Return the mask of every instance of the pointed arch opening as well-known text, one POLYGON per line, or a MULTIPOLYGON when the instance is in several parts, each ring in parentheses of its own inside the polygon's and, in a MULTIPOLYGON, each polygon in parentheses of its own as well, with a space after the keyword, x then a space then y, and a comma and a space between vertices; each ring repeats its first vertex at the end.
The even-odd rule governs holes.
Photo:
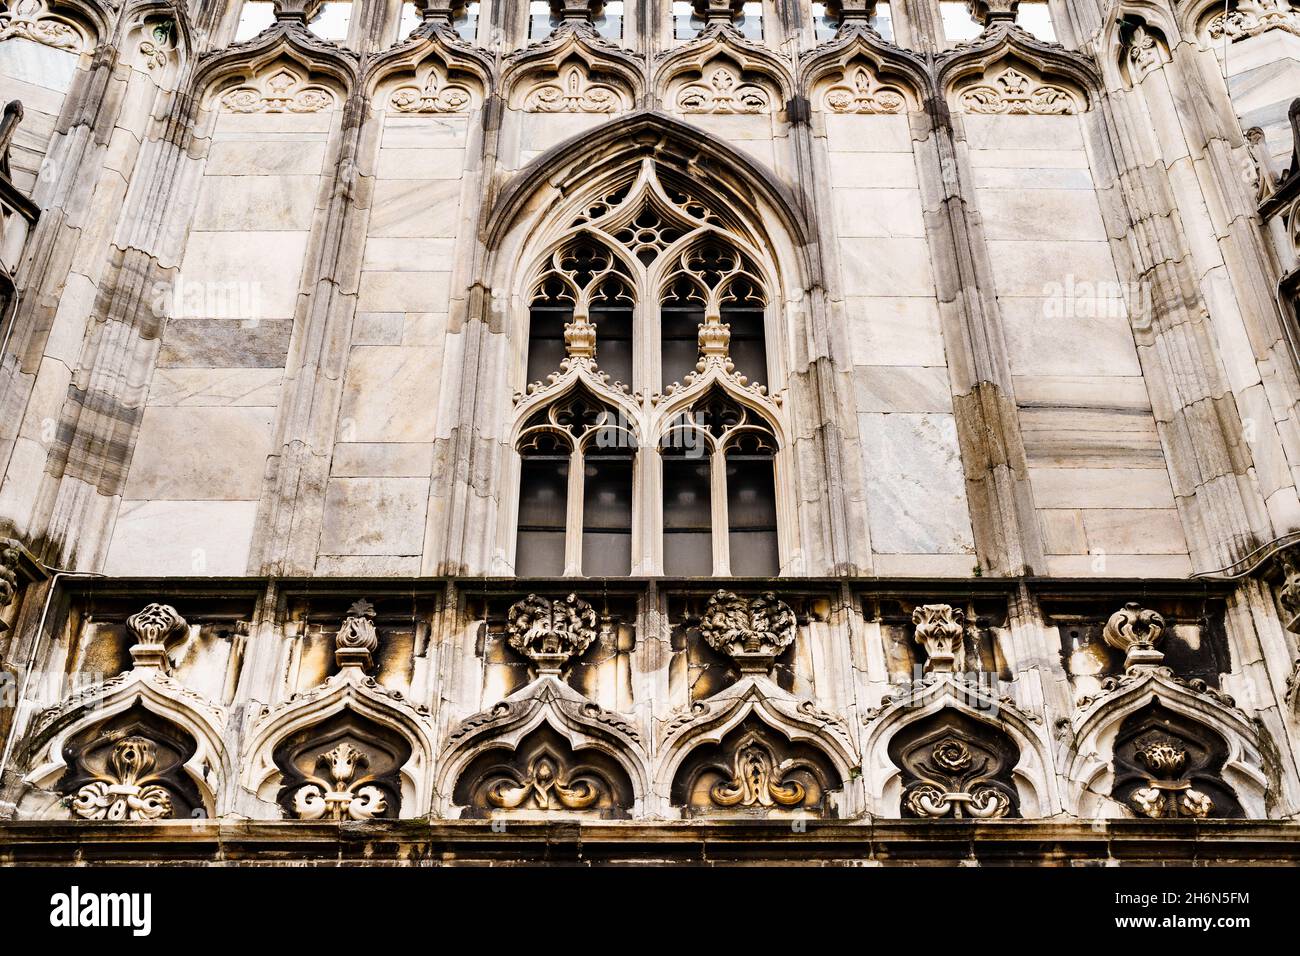
POLYGON ((788 358, 777 348, 791 281, 803 286, 807 263, 801 227, 782 229, 790 209, 761 176, 742 184, 748 160, 732 161, 727 177, 705 174, 717 144, 684 143, 673 128, 651 130, 649 116, 618 123, 631 136, 615 144, 602 129, 586 158, 573 153, 564 169, 550 168, 570 146, 543 156, 523 175, 534 180, 531 193, 522 182, 508 189, 488 228, 492 288, 510 288, 515 390, 514 437, 519 480, 509 477, 500 526, 508 561, 517 575, 777 575, 794 533, 782 501, 792 496, 780 436, 790 433, 781 399, 768 396, 784 379, 788 358), (604 437, 588 439, 571 434, 538 444, 536 425, 580 390, 616 419, 598 426, 604 437), (718 402, 725 395, 746 421, 745 435, 726 436, 694 421, 718 402))

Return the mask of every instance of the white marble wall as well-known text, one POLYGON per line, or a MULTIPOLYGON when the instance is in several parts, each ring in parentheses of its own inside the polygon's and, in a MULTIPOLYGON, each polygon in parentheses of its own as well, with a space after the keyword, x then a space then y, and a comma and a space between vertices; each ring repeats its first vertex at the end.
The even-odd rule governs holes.
POLYGON ((1130 324, 1129 309, 1145 307, 1140 286, 1121 283, 1107 238, 1078 116, 1005 116, 970 114, 963 117, 977 203, 983 223, 1009 355, 1031 483, 1046 554, 1046 573, 1065 576, 1183 576, 1192 569, 1130 324))
POLYGON ((830 191, 845 315, 848 323, 856 409, 867 481, 867 507, 877 573, 969 576, 976 561, 931 257, 924 226, 916 157, 906 114, 826 114, 824 121, 830 191))
POLYGON ((174 288, 160 290, 169 317, 105 566, 110 574, 242 574, 246 568, 267 457, 271 453, 282 380, 321 179, 338 113, 330 109, 306 113, 218 113, 199 187, 194 217, 174 288))

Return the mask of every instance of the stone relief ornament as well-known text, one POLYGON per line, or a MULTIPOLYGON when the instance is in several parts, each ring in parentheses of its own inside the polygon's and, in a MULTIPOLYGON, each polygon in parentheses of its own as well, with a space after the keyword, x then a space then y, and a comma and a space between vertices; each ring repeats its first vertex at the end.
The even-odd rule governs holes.
POLYGON ((1213 800, 1206 794, 1193 788, 1190 783, 1179 778, 1187 761, 1187 752, 1174 744, 1166 742, 1150 743, 1137 754, 1153 776, 1147 786, 1135 789, 1130 797, 1131 804, 1142 815, 1153 818, 1187 816, 1197 818, 1208 817, 1214 807, 1213 800))
POLYGON ((739 745, 733 759, 730 779, 714 784, 709 790, 709 795, 714 804, 727 808, 740 806, 787 807, 798 806, 806 797, 808 791, 796 780, 790 778, 794 768, 792 760, 779 763, 773 753, 756 734, 750 733, 739 745))
POLYGON ((508 643, 514 650, 533 661, 540 674, 557 674, 568 661, 583 654, 597 636, 597 614, 590 604, 571 593, 566 598, 554 600, 532 594, 511 606, 507 616, 508 643))
POLYGON ((565 769, 554 755, 544 752, 536 757, 523 773, 516 777, 508 776, 489 787, 487 797, 492 806, 504 809, 516 809, 522 807, 544 810, 556 809, 588 810, 609 792, 609 785, 600 775, 565 769))
POLYGON ((1218 14, 1209 20, 1207 28, 1208 37, 1213 41, 1221 41, 1226 38, 1234 42, 1260 34, 1272 29, 1280 29, 1300 36, 1300 14, 1288 0, 1238 0, 1232 9, 1218 14))
POLYGON ((281 773, 281 784, 275 799, 287 817, 308 820, 366 820, 397 817, 402 800, 400 772, 412 756, 412 746, 397 729, 347 708, 321 722, 298 730, 276 746, 271 759, 281 773))
POLYGON ((472 100, 471 92, 462 85, 447 82, 439 70, 434 69, 429 72, 422 85, 408 85, 396 88, 389 98, 389 106, 398 112, 419 113, 453 113, 467 110, 472 100))
POLYGON ((369 765, 369 757, 346 742, 342 742, 332 749, 319 755, 318 767, 325 770, 329 778, 314 775, 294 792, 293 807, 297 817, 304 820, 341 819, 369 820, 384 813, 388 806, 384 790, 370 783, 371 777, 363 772, 369 765))
POLYGON ((1165 621, 1159 613, 1142 607, 1135 602, 1129 602, 1109 618, 1103 630, 1103 638, 1108 645, 1126 654, 1125 668, 1159 665, 1164 658, 1163 653, 1156 650, 1155 645, 1162 637, 1165 627, 1165 621))
POLYGON ((25 39, 51 47, 76 52, 82 47, 82 35, 69 24, 52 16, 46 3, 41 0, 13 0, 0 14, 0 41, 15 37, 25 39))
POLYGON ((672 790, 672 802, 695 814, 731 811, 753 814, 765 814, 775 811, 819 811, 827 809, 827 794, 840 789, 842 780, 830 760, 817 748, 804 743, 794 743, 751 715, 717 744, 706 744, 692 751, 675 775, 672 790))
POLYGON ((912 621, 915 627, 914 640, 925 648, 927 659, 925 666, 925 673, 939 673, 965 670, 964 638, 965 628, 964 612, 945 604, 920 605, 913 610, 912 621))
POLYGON ((743 673, 768 673, 779 655, 794 641, 796 618, 794 612, 772 592, 766 592, 750 600, 725 590, 719 590, 710 599, 700 623, 700 635, 715 650, 732 658, 743 673))
POLYGON ((170 53, 174 50, 176 25, 172 19, 161 19, 153 22, 146 30, 146 39, 140 43, 138 50, 150 71, 161 69, 167 65, 170 53))
POLYGON ((1127 54, 1131 78, 1134 83, 1140 82, 1145 76, 1162 65, 1164 61, 1164 52, 1156 36, 1143 25, 1138 25, 1130 38, 1127 54))
POLYGON ((1244 815, 1233 791, 1223 780, 1222 771, 1227 755, 1226 743, 1217 734, 1191 719, 1168 709, 1157 701, 1127 717, 1116 735, 1114 751, 1114 772, 1113 797, 1140 816, 1152 818, 1183 818, 1240 817, 1244 815))
POLYGON ((727 67, 720 67, 713 70, 700 82, 687 85, 680 90, 676 100, 678 108, 686 113, 713 113, 717 114, 756 113, 765 112, 770 106, 770 96, 761 86, 745 84, 737 73, 727 67))
POLYGON ((905 98, 898 91, 877 85, 866 68, 859 67, 846 74, 842 83, 827 88, 824 99, 827 109, 837 113, 878 114, 892 114, 900 112, 905 107, 905 98))
POLYGON ((905 782, 901 800, 902 815, 916 818, 992 819, 1018 815, 1018 794, 1011 784, 1010 773, 1018 758, 1018 749, 1011 739, 991 726, 985 728, 973 719, 957 712, 940 711, 934 717, 905 728, 890 741, 889 756, 903 772, 905 782))
POLYGON ((350 608, 348 614, 336 636, 335 658, 339 668, 354 666, 369 669, 373 664, 373 655, 379 645, 379 638, 374 624, 375 608, 368 600, 363 599, 354 603, 350 608))
POLYGON ((611 756, 597 749, 575 751, 570 743, 550 726, 545 724, 523 738, 514 752, 490 748, 471 761, 456 783, 453 796, 455 803, 466 808, 462 816, 480 819, 498 812, 537 813, 573 812, 604 817, 625 817, 633 802, 632 784, 626 773, 611 756))
POLYGON ((154 772, 157 764, 156 749, 153 742, 140 736, 132 736, 119 741, 113 749, 109 761, 109 773, 99 779, 84 785, 77 792, 71 806, 74 815, 85 819, 98 820, 153 820, 172 817, 173 809, 171 794, 154 772))
POLYGON ((171 667, 168 651, 188 633, 187 621, 170 605, 152 602, 140 611, 127 618, 126 627, 137 642, 129 649, 136 669, 155 669, 167 674, 171 667))
POLYGON ((994 78, 990 84, 972 87, 962 92, 961 103, 968 112, 983 114, 1016 114, 1061 115, 1076 113, 1075 99, 1062 88, 1041 83, 1013 68, 1008 68, 994 78))
POLYGON ((617 112, 625 107, 624 99, 614 87, 593 81, 581 67, 574 65, 566 69, 555 82, 539 85, 524 98, 524 112, 557 113, 610 113, 617 112))
POLYGON ((335 103, 334 94, 320 86, 310 84, 296 72, 287 68, 283 68, 260 80, 231 90, 222 95, 219 102, 224 111, 234 113, 310 113, 332 108, 335 103))

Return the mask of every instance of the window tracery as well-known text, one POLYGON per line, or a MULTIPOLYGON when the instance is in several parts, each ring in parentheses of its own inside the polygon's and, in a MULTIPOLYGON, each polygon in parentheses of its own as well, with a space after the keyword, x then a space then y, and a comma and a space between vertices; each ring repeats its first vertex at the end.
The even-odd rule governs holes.
POLYGON ((529 287, 527 388, 520 394, 515 446, 521 458, 515 568, 517 574, 775 574, 779 571, 776 478, 780 410, 766 392, 770 373, 766 330, 772 297, 762 254, 739 218, 647 158, 634 172, 605 183, 571 215, 566 232, 546 246, 529 287))

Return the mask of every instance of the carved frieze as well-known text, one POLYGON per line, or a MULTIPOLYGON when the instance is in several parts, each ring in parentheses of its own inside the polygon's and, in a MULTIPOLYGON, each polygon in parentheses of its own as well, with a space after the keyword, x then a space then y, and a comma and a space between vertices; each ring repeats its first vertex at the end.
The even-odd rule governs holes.
POLYGON ((1065 115, 1077 112, 1077 104, 1074 97, 1061 87, 1041 82, 1010 66, 985 83, 964 89, 960 95, 961 106, 968 112, 982 114, 1004 114, 1065 115))
POLYGON ((828 88, 823 96, 827 110, 838 113, 877 114, 893 114, 901 112, 907 104, 904 96, 897 90, 879 85, 865 67, 858 67, 848 71, 841 82, 828 88))
POLYGON ((615 759, 598 749, 574 750, 572 744, 549 726, 545 725, 522 738, 516 750, 490 749, 478 755, 465 769, 455 786, 454 802, 464 808, 463 816, 471 818, 490 816, 503 812, 548 814, 553 813, 578 813, 606 818, 626 817, 634 799, 631 781, 615 759))
POLYGON ((676 99, 677 107, 684 113, 740 114, 765 112, 770 108, 771 96, 762 86, 746 82, 736 70, 726 66, 709 69, 700 81, 686 85, 679 90, 676 99))
POLYGON ((1240 817, 1244 814, 1233 792, 1220 775, 1227 756, 1226 744, 1213 731, 1164 707, 1157 701, 1128 717, 1121 726, 1115 740, 1113 797, 1137 815, 1154 818, 1178 818, 1240 817))
POLYGON ((935 819, 988 819, 1019 816, 1019 798, 1010 774, 1019 759, 1019 750, 1013 740, 1003 732, 954 710, 941 710, 933 716, 904 727, 889 742, 889 757, 903 773, 902 816, 935 819))
POLYGON ((312 84, 299 73, 287 67, 283 67, 265 76, 226 92, 219 99, 221 110, 232 113, 311 113, 333 108, 335 104, 335 95, 323 86, 312 84))

